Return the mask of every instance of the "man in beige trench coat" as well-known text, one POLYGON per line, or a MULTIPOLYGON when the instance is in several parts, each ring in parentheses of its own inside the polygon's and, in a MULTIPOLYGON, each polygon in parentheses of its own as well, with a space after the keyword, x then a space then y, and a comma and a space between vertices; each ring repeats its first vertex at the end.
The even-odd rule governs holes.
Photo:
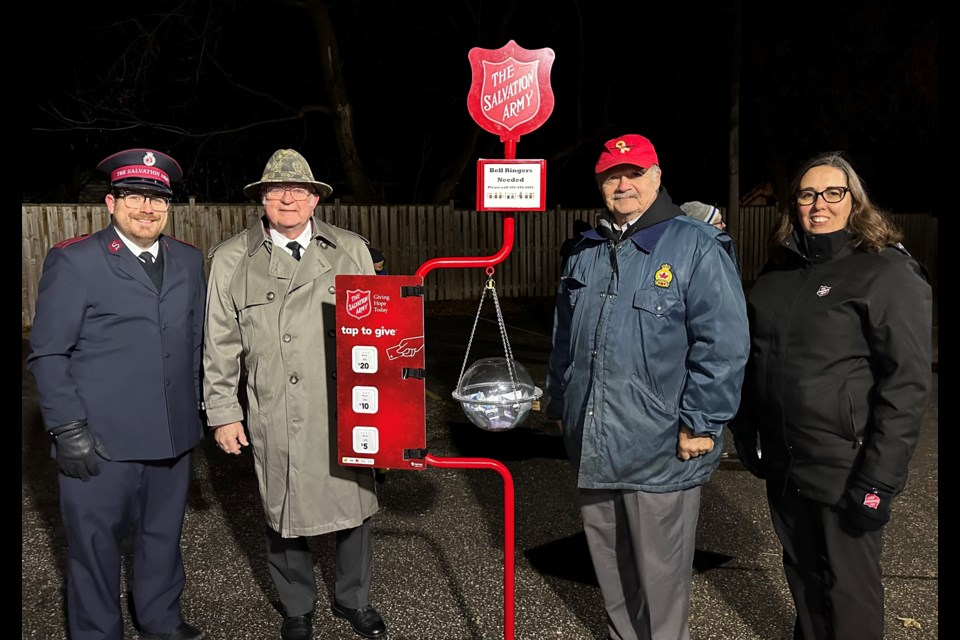
POLYGON ((333 191, 329 185, 315 180, 307 161, 296 151, 281 148, 268 160, 261 180, 244 187, 245 196, 262 201, 264 213, 262 220, 212 249, 205 328, 203 384, 207 418, 219 447, 235 456, 252 443, 261 498, 267 519, 268 568, 285 610, 281 631, 282 640, 310 640, 317 590, 307 537, 336 531, 336 574, 333 613, 349 622, 358 635, 378 639, 387 633, 382 619, 368 601, 373 568, 370 518, 378 509, 373 470, 336 465, 335 278, 338 274, 375 274, 366 242, 359 236, 324 222, 313 215, 318 202, 333 191), (246 378, 245 405, 241 401, 240 384, 246 378))

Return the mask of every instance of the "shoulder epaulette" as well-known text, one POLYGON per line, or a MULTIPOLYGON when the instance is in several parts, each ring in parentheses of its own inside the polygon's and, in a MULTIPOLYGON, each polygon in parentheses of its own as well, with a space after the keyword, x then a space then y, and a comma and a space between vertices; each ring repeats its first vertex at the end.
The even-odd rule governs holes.
POLYGON ((54 248, 62 249, 63 248, 81 241, 90 238, 92 234, 82 234, 82 235, 75 237, 63 240, 55 244, 54 248))
POLYGON ((369 240, 367 238, 360 234, 352 231, 351 230, 341 229, 343 231, 349 234, 355 235, 367 245, 371 244, 369 240))
POLYGON ((370 241, 360 234, 351 230, 340 227, 324 221, 317 225, 315 236, 319 236, 324 238, 336 247, 338 236, 343 239, 354 237, 358 239, 365 245, 369 245, 370 241))
POLYGON ((246 234, 246 230, 238 233, 232 236, 222 240, 213 246, 209 248, 207 254, 207 258, 212 258, 217 251, 224 245, 234 240, 239 236, 243 236, 246 234))

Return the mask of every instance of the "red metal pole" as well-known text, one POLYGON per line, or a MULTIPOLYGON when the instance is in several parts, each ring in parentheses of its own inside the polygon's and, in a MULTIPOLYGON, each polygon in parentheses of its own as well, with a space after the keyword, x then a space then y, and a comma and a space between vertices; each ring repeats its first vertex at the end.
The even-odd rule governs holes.
MULTIPOLYGON (((512 476, 506 466, 496 460, 476 458, 440 458, 427 453, 425 460, 428 465, 441 468, 490 469, 497 471, 502 477, 504 486, 504 640, 513 640, 515 633, 514 607, 515 597, 515 574, 514 487, 512 476)), ((426 261, 414 274, 423 277, 435 268, 491 267, 505 260, 512 248, 515 234, 515 220, 513 212, 504 212, 502 247, 493 255, 485 257, 458 257, 436 258, 426 261)), ((505 141, 505 155, 507 159, 515 159, 516 141, 505 141)))
MULTIPOLYGON (((501 248, 496 254, 486 257, 461 257, 439 258, 428 260, 414 274, 423 278, 430 271, 436 268, 481 267, 489 267, 499 263, 506 259, 512 248, 515 232, 515 223, 514 212, 504 212, 503 241, 501 248)), ((516 159, 516 140, 505 140, 501 138, 504 143, 504 154, 506 159, 516 159)))
POLYGON ((477 458, 440 458, 427 453, 425 460, 428 465, 444 468, 485 469, 491 469, 496 471, 502 476, 504 485, 504 640, 514 640, 514 629, 515 568, 514 561, 514 487, 512 476, 506 466, 496 460, 477 458))
POLYGON ((511 251, 515 234, 515 220, 513 212, 504 212, 503 241, 501 248, 494 255, 483 257, 470 257, 466 256, 458 257, 435 258, 427 261, 420 266, 415 275, 425 277, 428 272, 436 268, 455 268, 478 267, 487 267, 495 265, 505 260, 511 251))

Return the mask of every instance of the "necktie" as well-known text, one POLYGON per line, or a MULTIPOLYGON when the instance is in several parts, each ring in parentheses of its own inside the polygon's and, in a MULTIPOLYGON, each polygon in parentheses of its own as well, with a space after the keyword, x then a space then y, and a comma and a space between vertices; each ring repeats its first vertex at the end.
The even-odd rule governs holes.
POLYGON ((162 266, 156 263, 152 254, 148 251, 144 251, 139 256, 142 265, 144 269, 159 292, 162 282, 162 266))
POLYGON ((293 256, 295 260, 299 261, 301 258, 301 245, 295 241, 291 241, 285 246, 291 251, 293 256))

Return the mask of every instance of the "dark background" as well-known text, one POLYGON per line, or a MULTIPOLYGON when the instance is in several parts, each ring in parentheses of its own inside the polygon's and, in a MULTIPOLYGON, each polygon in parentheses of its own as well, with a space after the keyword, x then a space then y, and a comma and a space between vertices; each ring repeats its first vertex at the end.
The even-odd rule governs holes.
POLYGON ((34 2, 12 28, 22 29, 23 61, 11 61, 24 75, 23 201, 32 202, 101 201, 105 184, 93 169, 101 158, 129 146, 147 146, 168 152, 182 164, 187 175, 176 196, 210 202, 243 202, 242 186, 259 179, 266 159, 278 147, 296 148, 308 158, 317 178, 332 183, 336 197, 351 198, 323 76, 316 16, 328 11, 351 109, 357 152, 379 203, 455 202, 473 208, 476 158, 503 158, 503 144, 472 121, 465 104, 472 78, 468 55, 471 48, 498 49, 512 39, 526 49, 552 48, 556 55, 550 79, 557 105, 544 126, 520 138, 515 157, 548 160, 547 207, 600 206, 591 173, 602 141, 626 133, 643 133, 656 145, 668 190, 677 202, 693 199, 728 204, 731 88, 739 80, 740 194, 767 180, 781 193, 799 164, 820 151, 842 149, 854 161, 879 205, 900 212, 934 212, 940 209, 939 12, 924 2, 743 2, 739 13, 735 2, 612 3, 563 0, 498 2, 474 0, 371 1, 186 0, 174 2, 48 5, 34 2), (436 186, 453 171, 453 188, 436 186))

